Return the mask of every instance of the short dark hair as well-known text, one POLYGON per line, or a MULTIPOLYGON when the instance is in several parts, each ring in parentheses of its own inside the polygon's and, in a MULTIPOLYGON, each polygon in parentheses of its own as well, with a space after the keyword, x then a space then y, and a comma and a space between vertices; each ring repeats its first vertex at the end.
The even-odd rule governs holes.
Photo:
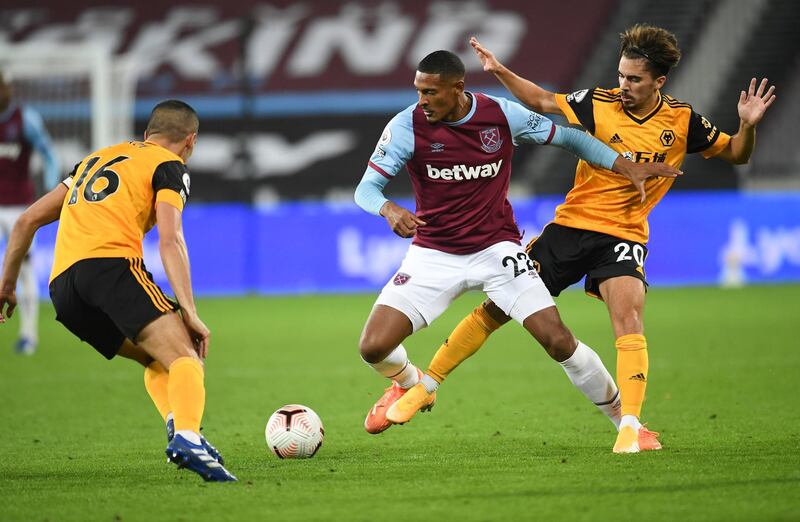
POLYGON ((438 74, 442 77, 462 79, 465 75, 465 66, 459 57, 455 54, 449 51, 443 50, 439 50, 429 54, 418 63, 417 71, 428 74, 438 74))
POLYGON ((153 108, 147 125, 146 132, 148 136, 158 134, 165 137, 174 143, 182 140, 189 135, 197 132, 199 128, 199 119, 195 110, 189 105, 181 100, 171 99, 159 103, 153 108))
POLYGON ((621 56, 629 59, 644 58, 647 63, 647 67, 654 76, 665 76, 679 63, 681 56, 681 52, 678 47, 677 40, 674 34, 662 28, 643 24, 636 24, 620 34, 621 42, 621 56))

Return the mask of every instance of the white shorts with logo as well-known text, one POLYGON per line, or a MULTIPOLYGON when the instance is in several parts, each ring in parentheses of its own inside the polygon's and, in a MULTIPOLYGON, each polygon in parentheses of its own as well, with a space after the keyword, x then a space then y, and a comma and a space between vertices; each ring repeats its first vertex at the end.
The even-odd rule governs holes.
POLYGON ((532 314, 555 304, 552 298, 522 247, 506 240, 473 254, 461 255, 451 254, 432 249, 411 245, 397 273, 384 287, 376 302, 399 310, 410 319, 415 332, 430 324, 447 309, 451 302, 468 290, 482 289, 491 300, 509 316, 521 323, 532 314))

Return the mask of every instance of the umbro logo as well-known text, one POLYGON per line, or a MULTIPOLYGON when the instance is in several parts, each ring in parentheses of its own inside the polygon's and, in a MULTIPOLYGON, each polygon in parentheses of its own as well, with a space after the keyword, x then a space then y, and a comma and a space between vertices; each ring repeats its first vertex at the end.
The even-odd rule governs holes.
POLYGON ((643 382, 647 382, 645 375, 643 373, 639 373, 629 378, 629 380, 633 380, 643 382))
POLYGON ((621 137, 616 133, 609 139, 609 144, 619 144, 623 143, 623 141, 621 137))

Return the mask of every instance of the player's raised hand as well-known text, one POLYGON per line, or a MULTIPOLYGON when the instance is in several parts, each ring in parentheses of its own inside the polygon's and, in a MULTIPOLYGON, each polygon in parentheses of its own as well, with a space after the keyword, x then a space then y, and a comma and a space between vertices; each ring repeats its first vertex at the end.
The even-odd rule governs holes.
POLYGON ((502 65, 496 58, 492 52, 482 46, 474 36, 470 38, 469 42, 475 51, 483 67, 483 70, 487 72, 494 72, 500 69, 502 65))
POLYGON ((205 359, 208 353, 210 341, 210 331, 197 314, 181 308, 181 316, 191 338, 194 344, 196 350, 201 359, 205 359))
POLYGON ((775 86, 771 85, 767 91, 768 79, 766 78, 762 79, 756 91, 757 78, 752 78, 747 92, 741 90, 739 102, 737 106, 739 117, 745 124, 753 126, 758 124, 766 111, 774 101, 776 97, 774 94, 775 86))
POLYGON ((12 317, 17 303, 15 292, 15 289, 7 290, 0 289, 0 323, 5 323, 6 317, 12 317))
POLYGON ((401 237, 408 238, 414 236, 418 227, 427 224, 413 213, 391 201, 387 201, 381 209, 381 214, 387 221, 390 227, 394 233, 401 237))
POLYGON ((668 164, 651 162, 645 163, 634 163, 619 155, 613 166, 612 170, 626 177, 637 190, 641 197, 640 201, 644 203, 646 199, 645 181, 652 177, 669 177, 673 178, 683 174, 680 170, 668 164))

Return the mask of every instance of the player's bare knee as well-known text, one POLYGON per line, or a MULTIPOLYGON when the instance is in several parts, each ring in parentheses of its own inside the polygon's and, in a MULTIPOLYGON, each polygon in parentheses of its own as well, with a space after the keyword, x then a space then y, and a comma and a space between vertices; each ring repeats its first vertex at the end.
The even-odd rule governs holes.
POLYGON ((551 358, 560 362, 565 360, 572 356, 577 345, 577 342, 570 330, 559 319, 547 323, 547 326, 539 329, 536 335, 537 340, 542 346, 551 358))
POLYGON ((396 344, 393 346, 378 333, 374 333, 365 331, 362 335, 359 344, 360 357, 367 363, 376 363, 385 359, 396 346, 396 344))
POLYGON ((643 330, 643 323, 641 315, 636 310, 623 314, 616 314, 612 317, 612 321, 615 332, 621 333, 621 335, 633 333, 641 333, 643 330))
POLYGON ((569 359, 574 353, 577 346, 577 341, 569 330, 564 327, 559 331, 553 335, 550 347, 547 351, 551 358, 559 362, 569 359))

